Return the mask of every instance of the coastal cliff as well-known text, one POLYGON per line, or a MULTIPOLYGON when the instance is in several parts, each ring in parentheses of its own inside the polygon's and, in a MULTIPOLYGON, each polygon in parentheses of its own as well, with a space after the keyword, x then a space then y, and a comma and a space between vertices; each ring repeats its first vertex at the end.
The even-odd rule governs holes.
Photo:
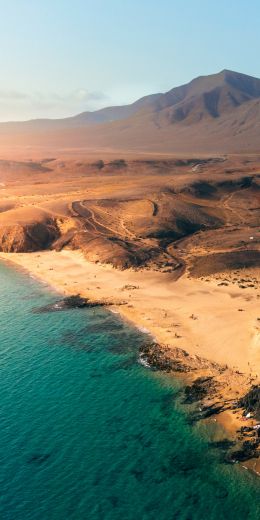
POLYGON ((39 222, 26 225, 17 224, 8 226, 0 227, 0 251, 5 252, 12 252, 16 253, 21 252, 29 252, 36 251, 48 248, 51 244, 59 235, 59 231, 54 221, 51 220, 43 223, 39 222))

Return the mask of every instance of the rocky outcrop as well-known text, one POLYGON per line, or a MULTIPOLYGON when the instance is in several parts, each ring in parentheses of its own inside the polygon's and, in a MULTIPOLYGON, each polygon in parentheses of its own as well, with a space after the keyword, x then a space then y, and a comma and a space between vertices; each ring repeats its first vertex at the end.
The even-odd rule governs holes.
POLYGON ((260 385, 253 385, 249 392, 238 401, 238 406, 244 409, 246 414, 250 412, 250 413, 254 414, 255 418, 260 421, 260 385))
POLYGON ((146 343, 141 346, 139 355, 140 357, 140 362, 151 368, 151 369, 166 372, 180 372, 185 373, 189 372, 194 368, 189 365, 189 354, 185 351, 181 349, 177 348, 168 348, 170 347, 160 345, 154 342, 150 343, 146 343))
POLYGON ((247 440, 243 442, 241 447, 237 450, 233 451, 227 453, 225 458, 227 463, 241 462, 245 462, 251 459, 256 459, 260 457, 260 452, 259 450, 260 440, 258 439, 254 440, 247 440))
MULTIPOLYGON (((51 312, 64 311, 74 309, 92 308, 99 307, 106 307, 114 305, 114 302, 110 302, 105 300, 91 300, 88 298, 82 297, 78 294, 79 295, 74 295, 68 296, 62 299, 50 304, 48 304, 42 307, 34 309, 34 313, 38 314, 39 313, 51 312)), ((117 305, 124 305, 126 302, 117 302, 117 305)))
POLYGON ((184 402, 190 404, 202 400, 206 397, 213 394, 216 391, 217 383, 215 382, 213 377, 209 377, 200 377, 195 380, 191 385, 187 385, 184 390, 185 398, 184 402))
POLYGON ((30 252, 45 249, 51 245, 53 241, 57 239, 59 235, 59 231, 54 221, 50 219, 44 222, 39 222, 31 223, 26 225, 17 223, 17 224, 1 226, 0 229, 0 251, 5 252, 30 252))
POLYGON ((99 306, 103 306, 107 305, 103 302, 99 301, 94 302, 89 300, 88 298, 84 298, 79 295, 73 295, 66 297, 63 299, 39 308, 35 309, 34 312, 37 313, 53 312, 74 309, 91 308, 99 306))

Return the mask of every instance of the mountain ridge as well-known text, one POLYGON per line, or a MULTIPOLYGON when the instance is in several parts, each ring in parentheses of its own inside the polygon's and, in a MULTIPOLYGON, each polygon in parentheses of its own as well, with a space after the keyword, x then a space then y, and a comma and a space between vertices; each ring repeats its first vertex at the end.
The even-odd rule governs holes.
POLYGON ((154 106, 156 110, 162 109, 169 105, 175 104, 183 100, 184 95, 179 93, 187 91, 190 88, 201 84, 204 91, 211 89, 219 85, 223 84, 223 79, 234 87, 234 80, 239 78, 248 84, 255 82, 259 84, 257 91, 260 98, 260 79, 241 73, 226 69, 224 69, 218 73, 210 75, 201 75, 182 85, 174 87, 164 93, 159 93, 149 94, 138 99, 132 103, 124 105, 113 105, 92 111, 84 111, 75 115, 62 118, 37 118, 21 121, 12 121, 0 122, 1 125, 24 124, 28 124, 34 122, 69 122, 76 119, 80 123, 89 123, 96 124, 106 122, 111 122, 111 120, 119 120, 132 115, 138 111, 150 105, 154 106), (117 114, 121 112, 123 117, 117 114), (215 85, 212 83, 215 79, 215 85), (112 111, 116 112, 115 116, 112 111), (97 117, 95 120, 95 114, 97 117))
POLYGON ((260 147, 259 139, 260 131, 260 79, 225 69, 218 73, 207 76, 200 76, 185 84, 174 88, 165 93, 150 94, 129 105, 108 107, 92 112, 83 112, 73 117, 55 120, 33 120, 25 122, 0 123, 1 141, 9 143, 12 137, 14 145, 19 140, 19 144, 35 146, 59 146, 64 147, 109 148, 116 149, 167 152, 219 152, 258 151, 260 147))

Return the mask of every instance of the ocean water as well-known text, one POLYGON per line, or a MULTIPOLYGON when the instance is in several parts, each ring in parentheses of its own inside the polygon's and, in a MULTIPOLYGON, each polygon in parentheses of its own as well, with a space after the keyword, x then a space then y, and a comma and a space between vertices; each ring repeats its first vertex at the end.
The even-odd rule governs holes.
POLYGON ((214 449, 211 444, 216 432, 201 426, 190 426, 187 413, 179 404, 179 384, 171 378, 152 372, 138 363, 138 347, 147 337, 125 324, 115 315, 103 310, 72 310, 61 312, 36 313, 36 309, 57 299, 57 295, 48 288, 20 272, 0 263, 0 520, 145 520, 260 519, 260 480, 237 465, 230 466, 223 463, 220 450, 214 449))

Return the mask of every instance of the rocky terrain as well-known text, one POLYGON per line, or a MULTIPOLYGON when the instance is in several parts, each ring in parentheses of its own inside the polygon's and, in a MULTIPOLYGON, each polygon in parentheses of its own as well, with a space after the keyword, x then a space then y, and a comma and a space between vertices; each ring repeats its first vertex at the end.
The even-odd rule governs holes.
MULTIPOLYGON (((80 249, 89 261, 111 264, 119 269, 134 268, 154 269, 172 273, 177 279, 186 270, 193 276, 200 277, 226 271, 260 267, 260 233, 259 229, 260 213, 260 156, 219 156, 204 158, 133 159, 128 157, 124 159, 74 160, 47 159, 36 162, 1 161, 0 168, 1 183, 0 192, 0 250, 4 252, 30 252, 49 248, 60 251, 64 248, 80 249)), ((238 278, 243 286, 243 277, 238 278)))
POLYGON ((140 361, 153 370, 177 374, 179 373, 186 374, 186 385, 180 389, 182 403, 190 407, 190 419, 191 423, 204 420, 209 420, 225 413, 236 415, 238 420, 236 432, 232 439, 224 439, 215 445, 223 451, 223 462, 229 463, 254 461, 255 469, 260 457, 260 385, 255 384, 250 387, 249 383, 247 393, 238 399, 239 393, 236 389, 237 384, 244 386, 243 374, 238 372, 236 376, 238 380, 234 386, 230 388, 231 380, 234 385, 234 373, 226 366, 220 365, 198 357, 190 356, 188 352, 181 349, 174 349, 154 343, 146 343, 140 349, 140 361))

